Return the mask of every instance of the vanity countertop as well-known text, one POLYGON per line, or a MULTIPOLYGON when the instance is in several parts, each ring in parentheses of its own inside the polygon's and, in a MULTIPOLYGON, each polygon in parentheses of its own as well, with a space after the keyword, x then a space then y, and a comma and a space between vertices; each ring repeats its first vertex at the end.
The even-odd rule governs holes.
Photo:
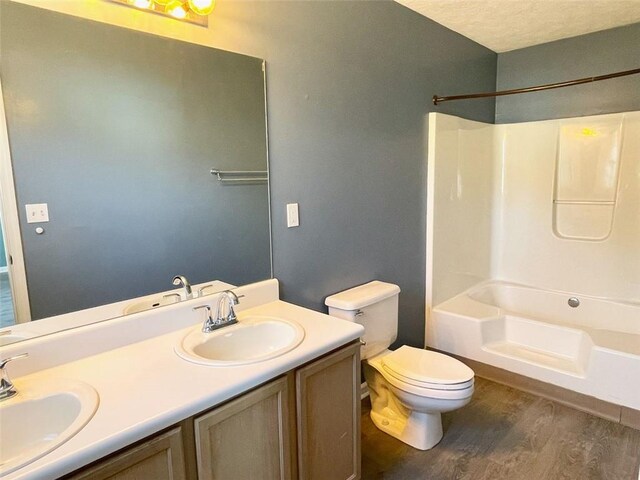
MULTIPOLYGON (((94 416, 82 430, 65 443, 45 456, 6 476, 5 480, 55 478, 68 473, 193 415, 217 405, 360 337, 365 332, 362 326, 277 300, 277 280, 264 282, 276 294, 275 298, 258 305, 249 298, 248 307, 238 313, 239 320, 250 315, 263 315, 277 317, 299 323, 305 329, 305 338, 299 346, 284 355, 259 363, 230 367, 213 367, 194 364, 184 360, 175 353, 174 347, 196 324, 192 322, 188 326, 136 342, 124 345, 17 377, 14 382, 18 389, 27 382, 53 381, 57 378, 83 381, 95 388, 100 397, 99 406, 94 416)), ((162 311, 180 313, 180 308, 166 307, 162 311)), ((269 295, 256 295, 259 301, 268 300, 269 295)), ((29 342, 24 342, 21 348, 29 352, 29 342)), ((185 305, 183 309, 191 310, 191 305, 185 305)), ((153 321, 153 315, 147 315, 149 321, 153 321)), ((74 339, 71 333, 66 341, 74 339)))

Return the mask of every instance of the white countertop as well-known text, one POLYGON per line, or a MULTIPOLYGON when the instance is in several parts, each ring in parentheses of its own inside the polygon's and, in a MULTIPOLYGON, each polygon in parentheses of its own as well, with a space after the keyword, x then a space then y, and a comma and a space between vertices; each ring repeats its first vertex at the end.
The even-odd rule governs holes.
MULTIPOLYGON (((239 320, 248 315, 267 315, 297 322, 305 329, 305 338, 299 346, 284 355, 259 363, 233 367, 213 367, 194 364, 181 359, 174 351, 174 347, 196 324, 190 323, 188 327, 84 357, 16 378, 14 382, 19 391, 22 383, 60 378, 83 381, 95 388, 100 396, 100 404, 94 416, 82 430, 65 443, 50 453, 3 478, 7 480, 56 478, 72 471, 197 413, 206 410, 360 337, 364 331, 362 326, 319 313, 278 300, 274 300, 242 310, 238 315, 239 320)), ((19 346, 28 351, 28 341, 19 346)), ((153 315, 146 314, 147 319, 153 322, 153 315)), ((74 339, 74 335, 68 335, 67 342, 74 339)), ((191 309, 191 302, 183 308, 191 309)), ((177 308, 173 308, 174 313, 181 311, 177 308)))
MULTIPOLYGON (((133 304, 159 299, 168 294, 178 294, 184 301, 184 288, 177 288, 169 290, 99 306, 50 317, 40 320, 0 328, 0 332, 10 332, 11 336, 16 337, 13 341, 33 338, 83 326, 123 316, 124 310, 133 304)), ((192 285, 193 291, 198 292, 202 287, 212 286, 206 295, 237 287, 234 285, 217 280, 212 280, 207 282, 192 285)), ((0 338, 0 346, 8 345, 7 337, 0 338)))

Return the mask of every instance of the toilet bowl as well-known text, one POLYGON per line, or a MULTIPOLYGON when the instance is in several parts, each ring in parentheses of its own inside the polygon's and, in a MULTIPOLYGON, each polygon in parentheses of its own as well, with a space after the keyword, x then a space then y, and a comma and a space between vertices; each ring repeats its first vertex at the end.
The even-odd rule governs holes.
POLYGON ((474 371, 456 359, 440 353, 407 346, 402 346, 394 351, 388 349, 397 336, 399 286, 387 283, 374 281, 328 297, 325 302, 331 315, 362 324, 365 328, 361 353, 364 373, 371 399, 371 419, 379 429, 420 450, 432 449, 443 437, 441 414, 465 406, 470 400, 474 390, 474 371))
POLYGON ((473 371, 457 360, 439 353, 405 346, 393 352, 388 350, 363 362, 363 368, 372 403, 371 416, 372 420, 379 429, 420 450, 427 450, 434 447, 443 437, 441 413, 455 410, 469 403, 474 390, 473 371), (447 375, 443 374, 441 368, 443 363, 448 364, 447 375), (402 360, 398 362, 398 354, 402 355, 402 360), (409 363, 408 357, 417 361, 409 363))

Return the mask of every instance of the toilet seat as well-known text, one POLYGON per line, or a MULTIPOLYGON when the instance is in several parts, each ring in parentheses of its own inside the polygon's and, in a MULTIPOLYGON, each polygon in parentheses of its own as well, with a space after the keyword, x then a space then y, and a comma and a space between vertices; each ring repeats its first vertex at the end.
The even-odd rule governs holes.
POLYGON ((396 381, 416 387, 432 390, 463 390, 473 387, 474 372, 459 360, 437 352, 429 351, 408 346, 402 346, 397 350, 383 356, 380 360, 384 376, 392 376, 396 381))
POLYGON ((441 391, 454 391, 463 390, 474 386, 474 379, 471 379, 465 382, 450 384, 440 384, 416 381, 398 374, 383 366, 385 378, 392 377, 399 382, 419 388, 441 391))
MULTIPOLYGON (((442 400, 460 400, 470 398, 474 391, 473 380, 466 388, 455 389, 430 388, 426 386, 417 386, 401 380, 390 374, 383 368, 376 368, 389 385, 394 388, 420 397, 442 400)), ((376 364, 370 364, 375 368, 376 364)))

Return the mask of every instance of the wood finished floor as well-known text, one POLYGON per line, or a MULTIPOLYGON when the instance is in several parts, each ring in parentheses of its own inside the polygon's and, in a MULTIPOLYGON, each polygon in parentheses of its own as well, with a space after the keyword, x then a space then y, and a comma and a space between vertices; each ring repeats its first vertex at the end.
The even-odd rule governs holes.
POLYGON ((362 403, 362 478, 366 480, 448 480, 452 479, 485 480, 637 480, 640 461, 640 431, 590 415, 542 398, 482 379, 477 378, 474 396, 470 404, 460 410, 443 415, 444 438, 433 450, 423 452, 412 448, 377 429, 369 417, 370 403, 367 397, 362 403))

